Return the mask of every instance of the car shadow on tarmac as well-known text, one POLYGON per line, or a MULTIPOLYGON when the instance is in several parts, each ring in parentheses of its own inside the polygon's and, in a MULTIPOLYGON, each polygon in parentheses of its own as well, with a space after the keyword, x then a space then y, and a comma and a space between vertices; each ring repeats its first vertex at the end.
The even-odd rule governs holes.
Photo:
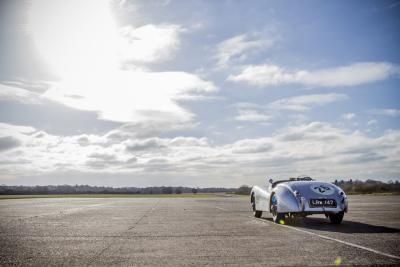
MULTIPOLYGON (((308 229, 313 230, 333 232, 348 233, 399 233, 400 229, 382 226, 373 225, 364 223, 346 220, 343 220, 341 224, 336 225, 329 222, 329 219, 321 218, 313 218, 310 217, 306 218, 289 218, 285 220, 285 224, 289 226, 308 229)), ((264 219, 272 222, 272 218, 262 218, 264 219)))

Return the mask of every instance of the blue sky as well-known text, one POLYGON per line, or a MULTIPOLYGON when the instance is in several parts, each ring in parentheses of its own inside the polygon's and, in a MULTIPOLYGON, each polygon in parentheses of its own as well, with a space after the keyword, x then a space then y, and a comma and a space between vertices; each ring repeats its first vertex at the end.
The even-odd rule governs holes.
POLYGON ((235 186, 265 182, 266 177, 283 178, 305 174, 328 181, 340 178, 394 180, 399 178, 400 154, 400 79, 400 1, 187 1, 12 1, 0 1, 0 184, 84 184, 126 186, 174 185, 199 186, 235 186))

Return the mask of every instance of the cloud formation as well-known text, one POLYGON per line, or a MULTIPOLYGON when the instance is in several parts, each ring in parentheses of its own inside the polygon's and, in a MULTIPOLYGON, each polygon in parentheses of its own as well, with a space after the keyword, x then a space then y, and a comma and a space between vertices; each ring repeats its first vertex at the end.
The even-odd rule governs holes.
POLYGON ((15 101, 28 104, 40 104, 42 101, 39 94, 26 89, 21 88, 9 85, 1 84, 0 82, 0 100, 7 101, 15 101))
POLYGON ((312 94, 302 95, 279 99, 263 105, 252 103, 239 103, 232 106, 236 109, 237 115, 233 118, 237 121, 257 122, 262 123, 270 122, 278 119, 283 111, 288 112, 296 112, 298 116, 301 113, 309 112, 313 109, 327 105, 336 102, 344 101, 349 99, 348 95, 335 93, 329 93, 327 94, 312 94))
POLYGON ((240 108, 237 110, 238 114, 235 118, 235 120, 239 121, 258 122, 267 122, 272 120, 273 118, 273 116, 267 114, 263 111, 247 108, 249 109, 242 108, 240 108))
POLYGON ((393 117, 399 117, 400 115, 400 109, 373 109, 369 111, 370 114, 377 115, 393 117))
MULTIPOLYGON (((118 185, 118 177, 124 177, 128 174, 151 179, 139 185, 164 184, 164 177, 175 177, 169 182, 177 181, 181 185, 194 185, 201 182, 197 180, 185 180, 185 177, 203 176, 201 184, 206 185, 239 186, 245 178, 248 183, 256 183, 261 181, 265 175, 283 177, 303 173, 327 179, 344 175, 356 178, 362 173, 362 178, 372 177, 378 174, 387 177, 395 177, 399 172, 400 160, 398 153, 400 146, 400 131, 388 131, 377 137, 370 137, 359 131, 351 131, 321 122, 311 122, 282 128, 266 137, 248 138, 225 144, 214 144, 205 138, 179 136, 172 138, 162 137, 137 138, 126 135, 117 142, 110 140, 111 134, 87 136, 79 135, 66 137, 47 134, 28 127, 24 127, 7 124, 1 125, 9 132, 14 132, 21 142, 15 150, 3 150, 0 156, 1 165, 0 170, 8 170, 1 173, 1 179, 15 179, 27 173, 44 174, 55 172, 70 172, 95 173, 100 177, 108 173, 113 173, 114 181, 118 185), (365 165, 368 161, 368 172, 365 172, 365 165), (7 160, 13 156, 13 163, 7 160), (83 137, 86 143, 82 144, 83 137)), ((137 179, 131 183, 138 186, 137 179)))
POLYGON ((230 75, 228 78, 229 81, 238 82, 245 82, 251 85, 262 87, 267 86, 275 86, 287 84, 299 84, 307 86, 329 87, 350 86, 354 86, 383 80, 393 75, 398 75, 400 72, 400 67, 395 64, 384 62, 361 62, 345 66, 310 71, 306 70, 288 70, 276 65, 252 65, 244 67, 240 73, 235 75, 230 75))
POLYGON ((163 61, 171 59, 180 46, 180 33, 184 31, 179 25, 167 24, 156 25, 152 24, 148 24, 137 28, 130 26, 121 27, 120 31, 123 42, 121 46, 122 54, 122 59, 125 61, 129 61, 146 63, 163 61))
POLYGON ((224 68, 228 66, 232 63, 240 62, 246 59, 249 55, 272 46, 274 42, 272 38, 265 38, 258 35, 241 34, 228 39, 221 42, 217 45, 216 50, 215 57, 217 61, 217 67, 224 68))
POLYGON ((59 102, 71 107, 83 110, 99 111, 99 118, 113 121, 126 122, 137 122, 149 120, 165 120, 175 122, 181 122, 190 121, 193 115, 188 111, 181 107, 174 99, 181 95, 189 95, 193 94, 198 95, 205 94, 216 91, 217 87, 211 82, 202 79, 195 75, 183 72, 153 72, 131 71, 111 71, 105 76, 88 77, 84 80, 78 79, 66 80, 60 83, 56 84, 43 95, 48 99, 59 102), (71 94, 81 96, 78 98, 70 98, 71 94))
POLYGON ((344 120, 348 120, 349 121, 354 119, 356 115, 353 113, 344 113, 343 115, 342 113, 342 117, 344 120))
POLYGON ((194 115, 175 101, 183 95, 190 97, 194 95, 200 98, 204 94, 216 91, 217 87, 213 83, 202 78, 197 75, 182 71, 150 71, 145 64, 165 61, 173 57, 180 45, 180 33, 184 31, 180 25, 170 24, 147 24, 139 27, 125 26, 119 29, 109 7, 110 1, 80 1, 74 0, 67 3, 63 1, 45 1, 33 2, 29 14, 29 25, 28 29, 38 49, 60 80, 48 83, 50 88, 40 96, 76 109, 98 112, 100 119, 122 122, 167 121, 174 123, 180 123, 190 121, 194 115), (125 63, 131 63, 128 68, 125 63))
POLYGON ((268 107, 275 110, 286 110, 297 111, 301 112, 308 111, 315 107, 319 106, 323 106, 331 103, 346 100, 350 98, 344 94, 332 93, 329 94, 315 94, 303 95, 286 98, 281 99, 271 102, 268 107))

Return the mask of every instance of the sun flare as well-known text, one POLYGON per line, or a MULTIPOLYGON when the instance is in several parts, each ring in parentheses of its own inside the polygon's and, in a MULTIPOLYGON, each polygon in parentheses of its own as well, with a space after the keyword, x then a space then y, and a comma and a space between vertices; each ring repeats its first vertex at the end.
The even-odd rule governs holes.
POLYGON ((136 28, 130 26, 118 27, 116 20, 111 11, 110 1, 104 0, 76 1, 46 1, 33 2, 29 17, 29 31, 41 55, 59 78, 43 96, 75 108, 96 111, 102 119, 125 122, 149 119, 156 120, 165 119, 170 120, 187 121, 192 119, 192 114, 178 105, 174 100, 180 95, 194 91, 198 92, 215 90, 215 86, 211 83, 203 80, 195 75, 183 72, 159 72, 143 71, 140 62, 149 62, 157 60, 168 60, 180 45, 179 34, 183 31, 180 26, 166 24, 158 25, 149 24, 136 28), (123 64, 129 64, 129 70, 123 70, 123 64))
POLYGON ((64 2, 47 0, 49 1, 33 1, 30 13, 28 27, 34 41, 40 53, 55 73, 62 79, 81 79, 86 76, 92 74, 97 75, 110 69, 115 69, 118 65, 117 54, 121 41, 118 35, 117 27, 109 6, 109 1, 101 0, 79 1, 75 0, 64 2))

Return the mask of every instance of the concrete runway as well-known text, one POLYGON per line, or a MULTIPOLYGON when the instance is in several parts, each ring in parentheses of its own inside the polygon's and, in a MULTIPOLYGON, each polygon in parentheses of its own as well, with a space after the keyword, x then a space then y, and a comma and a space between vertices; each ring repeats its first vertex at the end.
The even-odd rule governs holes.
POLYGON ((50 265, 79 266, 142 266, 147 265, 156 266, 209 265, 213 266, 230 265, 244 266, 301 265, 325 266, 338 264, 349 265, 400 265, 400 196, 350 196, 350 209, 342 225, 331 225, 324 217, 316 216, 290 221, 283 226, 272 223, 268 213, 261 219, 253 219, 248 197, 236 197, 144 199, 133 198, 85 199, 25 199, 0 201, 0 266, 46 266, 50 265))

